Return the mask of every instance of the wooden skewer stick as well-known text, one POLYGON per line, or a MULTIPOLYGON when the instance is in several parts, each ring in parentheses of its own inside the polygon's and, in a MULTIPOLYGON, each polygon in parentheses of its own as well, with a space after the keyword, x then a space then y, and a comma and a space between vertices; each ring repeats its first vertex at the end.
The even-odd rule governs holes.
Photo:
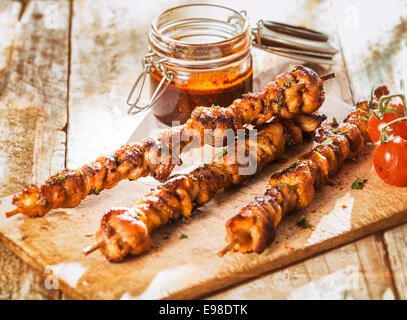
POLYGON ((84 255, 87 255, 93 252, 101 247, 104 243, 104 241, 102 240, 98 242, 83 249, 83 251, 82 251, 84 255))
POLYGON ((222 257, 228 252, 233 249, 233 248, 238 242, 239 241, 235 240, 233 241, 226 246, 220 251, 218 252, 218 256, 221 257, 222 257))
POLYGON ((335 73, 329 73, 331 74, 327 74, 320 77, 323 81, 325 81, 335 77, 335 73))
POLYGON ((19 213, 18 210, 19 209, 15 209, 11 211, 6 213, 6 217, 8 218, 18 213, 19 213))

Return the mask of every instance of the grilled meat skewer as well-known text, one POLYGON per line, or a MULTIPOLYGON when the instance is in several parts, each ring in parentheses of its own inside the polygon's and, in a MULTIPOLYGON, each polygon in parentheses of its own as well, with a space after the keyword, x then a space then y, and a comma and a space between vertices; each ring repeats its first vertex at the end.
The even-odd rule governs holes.
MULTIPOLYGON (((212 163, 196 169, 185 175, 178 175, 170 179, 165 183, 152 190, 150 194, 145 196, 132 208, 124 208, 112 209, 103 216, 100 228, 96 233, 97 243, 83 251, 87 254, 99 248, 109 261, 116 262, 121 260, 128 254, 139 254, 149 249, 151 242, 150 234, 153 230, 166 224, 170 220, 177 219, 181 217, 189 218, 193 210, 209 201, 221 190, 247 182, 250 176, 239 174, 239 169, 246 166, 237 162, 237 154, 248 154, 250 161, 256 165, 256 172, 260 171, 263 167, 281 155, 287 145, 299 144, 303 141, 302 130, 290 119, 276 119, 271 123, 266 124, 259 128, 256 142, 247 138, 243 143, 236 142, 235 152, 222 152, 212 163), (254 148, 250 148, 250 144, 255 144, 254 148)), ((320 116, 320 124, 325 117, 320 116)))
POLYGON ((288 168, 272 175, 267 189, 263 197, 258 197, 241 209, 239 213, 227 221, 226 226, 227 235, 226 240, 229 244, 219 253, 220 257, 230 250, 239 251, 243 253, 252 252, 261 253, 274 240, 277 226, 288 212, 305 208, 310 205, 313 200, 316 188, 324 184, 331 184, 330 177, 339 171, 343 164, 345 159, 351 159, 357 157, 364 147, 364 142, 368 140, 367 126, 368 122, 367 115, 370 110, 367 102, 362 102, 357 105, 355 110, 351 112, 342 124, 324 123, 317 131, 315 139, 320 144, 298 158, 296 162, 288 168))
POLYGON ((212 108, 198 107, 192 112, 191 118, 183 125, 163 130, 157 137, 148 138, 139 143, 124 145, 111 156, 103 156, 77 170, 65 169, 49 178, 42 186, 31 185, 27 186, 13 198, 12 202, 17 208, 7 213, 7 217, 20 213, 30 216, 43 216, 52 209, 63 207, 75 207, 89 194, 99 194, 102 190, 113 188, 122 180, 127 178, 133 180, 144 176, 151 175, 159 181, 166 181, 175 165, 180 163, 179 156, 184 147, 194 141, 194 137, 203 144, 206 129, 211 129, 214 136, 220 136, 227 129, 237 130, 249 124, 259 126, 275 116, 298 119, 298 125, 303 126, 302 118, 318 109, 324 101, 323 81, 331 76, 320 77, 312 70, 298 65, 294 71, 280 74, 275 81, 268 84, 262 93, 247 93, 240 99, 235 100, 231 106, 224 108, 213 106, 212 108), (180 137, 178 145, 173 144, 174 137, 180 137))

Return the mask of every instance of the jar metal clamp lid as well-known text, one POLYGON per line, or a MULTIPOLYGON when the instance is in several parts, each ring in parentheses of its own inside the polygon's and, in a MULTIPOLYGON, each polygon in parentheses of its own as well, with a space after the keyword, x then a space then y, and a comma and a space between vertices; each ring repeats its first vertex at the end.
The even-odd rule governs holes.
POLYGON ((157 60, 155 54, 151 52, 142 58, 142 62, 143 70, 135 82, 131 90, 126 103, 130 106, 128 110, 128 114, 135 114, 148 109, 154 104, 156 100, 160 98, 172 81, 175 75, 170 71, 167 70, 164 64, 167 60, 166 58, 157 60), (144 106, 138 106, 137 103, 139 102, 143 88, 144 87, 147 76, 150 72, 154 62, 157 67, 162 73, 163 77, 159 85, 151 97, 148 103, 144 106), (132 97, 135 91, 135 101, 131 102, 132 97))
MULTIPOLYGON (((205 62, 206 55, 199 56, 205 46, 212 46, 217 43, 221 44, 233 39, 235 47, 244 41, 244 36, 250 36, 251 44, 258 48, 277 55, 320 64, 333 64, 333 57, 338 51, 328 43, 328 37, 323 33, 302 27, 294 26, 276 22, 259 20, 254 28, 249 29, 246 11, 238 12, 229 8, 211 4, 201 4, 199 5, 184 5, 167 10, 153 20, 149 33, 150 47, 149 53, 142 60, 143 70, 136 80, 127 99, 128 109, 128 114, 135 114, 148 109, 159 99, 174 79, 174 73, 168 70, 166 64, 171 63, 170 59, 165 55, 166 51, 159 43, 152 51, 151 44, 157 43, 156 39, 162 35, 158 27, 159 19, 166 19, 178 9, 193 7, 223 9, 229 12, 229 16, 224 17, 223 25, 229 26, 232 30, 220 30, 219 25, 214 25, 215 32, 225 32, 222 41, 217 42, 209 41, 205 43, 195 41, 189 44, 196 49, 190 52, 186 49, 189 43, 173 39, 165 35, 163 37, 168 48, 173 49, 180 45, 186 53, 185 57, 178 53, 182 50, 174 49, 177 53, 174 62, 184 58, 192 65, 196 66, 205 62), (157 68, 163 75, 162 79, 146 105, 139 105, 140 98, 144 87, 147 75, 151 72, 153 67, 157 68), (192 56, 196 51, 198 55, 196 59, 192 56)), ((205 23, 209 25, 216 20, 210 17, 195 17, 198 24, 205 23)), ((165 32, 169 30, 176 30, 177 26, 173 20, 162 27, 165 32)), ((194 18, 185 19, 185 25, 191 26, 194 18)), ((218 55, 217 60, 226 60, 218 55)), ((206 61, 212 64, 215 60, 206 61)), ((235 55, 230 54, 229 60, 235 55)), ((250 51, 250 47, 244 48, 250 51)))

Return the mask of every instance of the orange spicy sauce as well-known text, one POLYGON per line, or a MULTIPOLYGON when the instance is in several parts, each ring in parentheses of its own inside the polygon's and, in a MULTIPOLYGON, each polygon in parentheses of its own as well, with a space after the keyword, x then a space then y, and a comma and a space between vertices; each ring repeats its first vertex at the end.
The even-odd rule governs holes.
MULTIPOLYGON (((192 111, 195 107, 200 106, 210 107, 213 105, 218 105, 222 107, 228 107, 235 99, 240 98, 242 94, 252 91, 252 68, 250 67, 245 73, 218 71, 211 72, 207 71, 190 75, 186 80, 179 80, 176 75, 171 84, 159 99, 153 104, 153 113, 161 122, 171 126, 173 121, 178 121, 182 124, 186 122, 190 117, 192 111)), ((154 68, 150 74, 150 90, 152 95, 161 81, 162 77, 161 73, 154 68)))

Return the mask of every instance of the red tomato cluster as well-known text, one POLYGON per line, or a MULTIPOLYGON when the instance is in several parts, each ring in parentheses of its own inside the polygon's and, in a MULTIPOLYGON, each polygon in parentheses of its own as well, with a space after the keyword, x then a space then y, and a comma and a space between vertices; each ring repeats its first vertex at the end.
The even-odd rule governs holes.
POLYGON ((381 139, 383 130, 387 124, 397 119, 405 117, 402 113, 404 113, 404 106, 401 104, 395 104, 389 103, 389 107, 394 110, 391 112, 385 112, 381 119, 374 113, 369 117, 368 126, 368 133, 373 143, 380 143, 373 153, 373 161, 374 167, 378 175, 387 183, 398 186, 403 186, 407 185, 407 120, 400 120, 389 126, 387 126, 387 132, 384 133, 386 139, 381 139), (394 112, 396 110, 400 111, 400 113, 394 112))

